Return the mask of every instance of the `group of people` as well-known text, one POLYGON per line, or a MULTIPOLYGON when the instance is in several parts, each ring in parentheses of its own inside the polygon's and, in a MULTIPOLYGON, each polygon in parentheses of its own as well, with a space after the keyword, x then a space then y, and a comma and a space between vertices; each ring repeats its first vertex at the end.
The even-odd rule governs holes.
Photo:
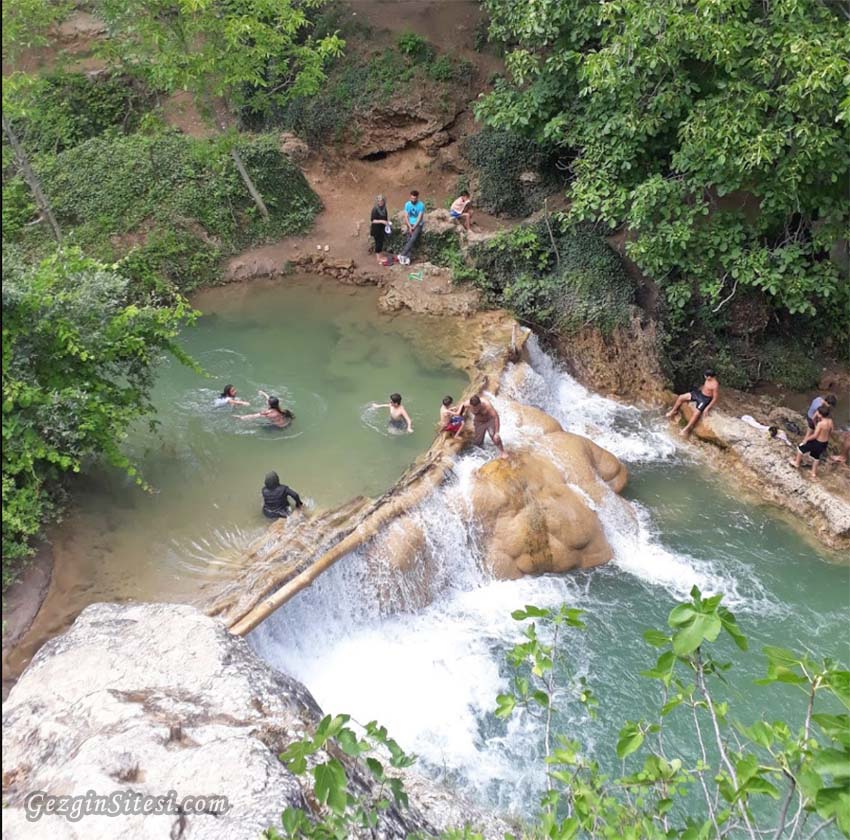
MULTIPOLYGON (((440 428, 443 433, 456 439, 460 437, 467 423, 467 415, 471 416, 473 428, 472 440, 475 445, 483 446, 488 434, 503 458, 506 455, 500 434, 500 420, 498 412, 488 400, 475 395, 466 403, 455 405, 452 396, 443 397, 440 409, 440 428)), ((262 512, 268 519, 286 518, 291 512, 290 499, 297 509, 303 507, 303 501, 297 492, 282 482, 276 472, 270 472, 265 476, 264 485, 261 491, 263 501, 262 512)), ((259 394, 266 400, 267 408, 256 413, 236 415, 239 420, 265 419, 278 428, 287 428, 295 418, 293 412, 280 406, 280 399, 260 390, 259 394)), ((393 393, 386 404, 372 403, 371 409, 389 409, 388 428, 395 432, 413 433, 413 422, 402 402, 401 394, 393 393)), ((215 407, 247 407, 251 403, 238 397, 238 392, 232 384, 227 384, 214 402, 215 407)))
MULTIPOLYGON (((401 251, 396 255, 386 254, 384 250, 387 236, 392 235, 392 224, 384 195, 377 195, 370 217, 370 234, 374 240, 376 259, 379 265, 389 266, 396 262, 402 265, 410 265, 413 251, 424 232, 425 205, 422 201, 418 190, 412 190, 408 200, 404 206, 404 220, 406 239, 401 251)), ((452 204, 449 212, 452 219, 463 225, 467 232, 471 230, 472 222, 471 195, 465 190, 452 204)))
MULTIPOLYGON (((835 428, 831 414, 837 403, 836 397, 832 394, 815 397, 808 409, 806 418, 808 429, 799 445, 795 457, 788 462, 795 468, 801 467, 803 455, 809 455, 812 459, 812 478, 817 478, 819 464, 827 452, 829 442, 835 428)), ((694 403, 694 412, 681 433, 686 438, 699 421, 708 414, 718 401, 720 390, 715 370, 709 369, 704 372, 704 381, 702 386, 678 396, 672 408, 666 415, 668 419, 674 419, 686 403, 694 403)), ((840 453, 831 457, 832 462, 850 464, 850 429, 842 433, 840 453)), ((742 420, 757 428, 764 428, 771 437, 792 445, 784 431, 775 426, 764 426, 746 415, 742 420)))

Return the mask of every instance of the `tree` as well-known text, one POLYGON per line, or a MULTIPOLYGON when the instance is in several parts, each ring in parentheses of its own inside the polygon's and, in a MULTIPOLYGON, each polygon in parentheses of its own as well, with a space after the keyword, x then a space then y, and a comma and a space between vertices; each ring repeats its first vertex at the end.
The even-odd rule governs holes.
POLYGON ((120 449, 125 430, 140 415, 152 410, 150 391, 155 366, 165 352, 190 362, 174 342, 179 330, 195 317, 192 308, 178 296, 169 305, 152 305, 136 297, 129 281, 110 267, 84 257, 77 249, 64 250, 32 267, 26 267, 15 252, 3 250, 2 331, 3 451, 2 468, 4 584, 14 575, 15 562, 29 553, 29 539, 36 535, 60 496, 62 473, 79 471, 85 457, 97 456, 135 476, 135 469, 120 449))
POLYGON ((525 132, 560 149, 570 176, 571 217, 636 232, 627 253, 663 287, 674 314, 697 298, 716 314, 740 289, 757 290, 786 313, 831 318, 833 330, 847 335, 848 285, 828 253, 850 226, 850 101, 845 90, 850 33, 846 4, 809 0, 655 0, 543 0, 533 3, 484 0, 491 19, 491 37, 508 44, 507 75, 479 105, 477 115, 491 125, 525 132))
MULTIPOLYGON (((344 43, 335 33, 315 40, 310 34, 311 22, 306 11, 320 7, 324 0, 153 0, 99 0, 94 7, 109 26, 111 36, 104 46, 108 55, 144 72, 154 87, 169 93, 181 90, 190 90, 204 113, 223 132, 227 133, 227 112, 250 103, 258 109, 271 102, 285 102, 288 98, 318 92, 324 77, 325 62, 340 54, 344 43)), ((231 132, 230 156, 262 216, 269 219, 268 211, 240 156, 231 132)))
MULTIPOLYGON (((23 51, 30 48, 45 45, 48 28, 62 18, 69 8, 66 3, 47 0, 8 0, 2 7, 2 40, 4 60, 13 64, 23 51)), ((46 220, 57 243, 61 244, 62 238, 61 230, 51 208, 50 203, 8 116, 8 106, 7 93, 17 87, 17 81, 4 79, 3 90, 3 112, 2 119, 3 131, 12 149, 17 167, 32 193, 42 218, 46 220)))

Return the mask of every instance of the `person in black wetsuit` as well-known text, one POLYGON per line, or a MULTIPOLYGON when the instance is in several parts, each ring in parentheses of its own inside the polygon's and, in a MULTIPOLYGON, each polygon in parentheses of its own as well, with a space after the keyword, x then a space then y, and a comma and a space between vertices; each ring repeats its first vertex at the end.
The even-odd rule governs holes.
POLYGON ((279 477, 276 472, 271 472, 266 475, 264 485, 262 489, 263 504, 262 511, 265 516, 272 519, 287 517, 290 513, 289 498, 293 500, 296 508, 301 508, 303 504, 299 494, 286 485, 280 483, 279 477))
POLYGON ((383 256, 385 236, 387 235, 387 231, 391 230, 385 198, 383 195, 378 195, 374 206, 371 212, 370 227, 370 235, 374 238, 375 246, 375 253, 378 264, 383 264, 384 256, 383 256))

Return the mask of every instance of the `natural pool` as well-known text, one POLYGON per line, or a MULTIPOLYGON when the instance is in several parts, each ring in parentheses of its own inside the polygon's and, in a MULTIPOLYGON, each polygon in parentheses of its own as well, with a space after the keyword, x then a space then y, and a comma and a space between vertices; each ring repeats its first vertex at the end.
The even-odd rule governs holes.
POLYGON ((314 508, 332 507, 356 495, 381 495, 432 441, 442 396, 459 396, 468 383, 467 375, 438 358, 440 323, 428 317, 381 315, 376 308, 378 290, 354 288, 321 278, 289 276, 280 280, 222 287, 203 292, 192 301, 204 315, 182 336, 181 345, 209 374, 207 378, 171 359, 161 367, 152 397, 158 410, 156 431, 141 423, 130 433, 126 447, 154 492, 146 495, 120 472, 100 469, 78 483, 67 519, 50 535, 55 562, 52 588, 33 628, 16 655, 23 664, 41 641, 60 631, 89 603, 124 599, 194 601, 203 585, 232 572, 242 559, 245 547, 270 524, 261 514, 260 491, 265 473, 273 469, 314 508), (290 428, 281 431, 264 421, 240 421, 235 415, 263 409, 259 388, 278 396, 297 416, 290 428), (384 403, 398 390, 414 422, 413 434, 390 434, 386 410, 370 410, 372 401, 384 403), (214 399, 225 384, 232 383, 251 408, 214 408, 214 399))
MULTIPOLYGON (((327 713, 350 713, 357 721, 379 720, 406 749, 419 755, 422 768, 486 804, 529 816, 545 786, 541 771, 542 721, 520 713, 505 724, 494 717, 496 695, 507 687, 506 652, 520 637, 510 612, 529 604, 555 607, 564 602, 586 610, 587 631, 572 635, 564 645, 573 671, 586 676, 601 705, 594 720, 579 703, 563 697, 554 730, 578 739, 610 770, 619 727, 659 707, 657 685, 639 675, 654 664, 657 653, 642 640, 646 628, 664 628, 669 610, 696 585, 705 593, 722 592, 751 643, 745 656, 724 642, 721 653, 735 662, 728 691, 735 716, 749 723, 760 716, 801 722, 803 702, 790 690, 762 691, 751 680, 764 675, 763 645, 779 645, 850 663, 850 568, 845 558, 811 543, 769 508, 743 500, 733 480, 715 471, 700 452, 684 445, 658 412, 643 412, 590 393, 553 363, 531 340, 530 348, 535 374, 514 397, 547 410, 569 430, 588 435, 628 464, 631 478, 625 494, 636 506, 637 523, 603 506, 599 514, 615 556, 611 563, 594 571, 493 582, 476 555, 475 541, 452 511, 451 499, 468 492, 470 476, 488 455, 472 451, 459 459, 451 487, 417 511, 447 583, 444 593, 423 610, 400 609, 390 616, 378 607, 372 569, 356 553, 347 557, 253 632, 250 643, 268 661, 305 682, 327 713), (321 615, 321 634, 312 630, 321 615)), ((688 754, 694 743, 688 727, 670 717, 665 738, 669 749, 688 754)), ((504 404, 502 432, 506 446, 535 445, 515 424, 504 404)))

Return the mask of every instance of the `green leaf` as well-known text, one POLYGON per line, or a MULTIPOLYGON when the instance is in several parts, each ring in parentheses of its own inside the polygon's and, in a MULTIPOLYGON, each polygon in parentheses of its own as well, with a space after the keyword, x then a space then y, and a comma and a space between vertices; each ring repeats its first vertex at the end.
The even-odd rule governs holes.
POLYGON ((618 758, 623 759, 638 749, 644 741, 644 734, 636 723, 628 722, 620 731, 618 738, 616 749, 618 758))
POLYGON ((682 624, 680 629, 673 635, 673 651, 680 656, 688 654, 694 651, 706 640, 715 641, 721 629, 721 620, 715 615, 694 614, 690 623, 682 624))
POLYGON ((503 719, 510 717, 514 710, 516 705, 516 699, 513 695, 505 694, 499 694, 497 697, 497 707, 495 711, 496 717, 503 719))
POLYGON ((323 804, 327 804, 329 808, 337 813, 341 813, 345 810, 348 800, 346 788, 347 780, 344 768, 337 759, 332 759, 325 763, 320 764, 313 768, 314 783, 314 792, 318 801, 323 804))

